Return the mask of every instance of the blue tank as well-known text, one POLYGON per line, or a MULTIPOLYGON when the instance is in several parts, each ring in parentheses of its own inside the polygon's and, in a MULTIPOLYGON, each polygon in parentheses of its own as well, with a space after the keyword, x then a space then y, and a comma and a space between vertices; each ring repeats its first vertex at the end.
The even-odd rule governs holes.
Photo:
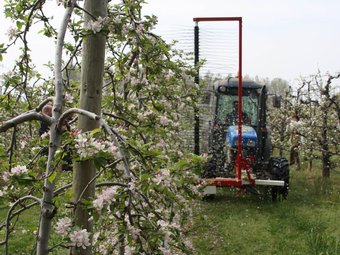
MULTIPOLYGON (((257 143, 257 134, 254 128, 250 126, 248 126, 242 125, 242 146, 247 147, 255 147, 257 143)), ((229 147, 233 148, 237 148, 238 142, 238 126, 230 126, 228 127, 227 136, 227 142, 229 147)))

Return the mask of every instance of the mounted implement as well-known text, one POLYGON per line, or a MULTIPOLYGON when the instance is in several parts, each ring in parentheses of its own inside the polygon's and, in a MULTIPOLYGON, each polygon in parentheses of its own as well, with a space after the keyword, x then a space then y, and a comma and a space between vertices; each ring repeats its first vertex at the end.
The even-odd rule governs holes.
MULTIPOLYGON (((271 157, 272 149, 270 131, 267 125, 267 102, 268 94, 266 86, 250 81, 242 81, 242 18, 237 17, 233 18, 193 18, 196 23, 195 32, 195 62, 198 61, 198 22, 209 21, 239 21, 239 67, 237 79, 233 78, 229 78, 225 81, 220 83, 215 86, 216 105, 215 106, 215 115, 210 133, 209 144, 209 149, 210 159, 207 164, 203 177, 202 182, 207 185, 205 191, 206 195, 214 195, 216 192, 216 187, 235 187, 250 190, 254 192, 259 193, 257 186, 266 186, 270 187, 273 200, 279 199, 287 197, 289 188, 289 171, 287 158, 271 157)), ((280 103, 277 97, 274 97, 274 107, 278 107, 280 103)), ((199 149, 195 147, 196 153, 199 149)))

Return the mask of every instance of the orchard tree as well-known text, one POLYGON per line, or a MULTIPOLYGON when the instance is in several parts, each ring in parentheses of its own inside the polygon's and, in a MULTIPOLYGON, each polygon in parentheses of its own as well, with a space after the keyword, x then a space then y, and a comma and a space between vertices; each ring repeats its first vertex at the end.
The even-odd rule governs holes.
POLYGON ((288 82, 280 78, 276 78, 269 82, 268 81, 268 86, 269 94, 275 95, 281 97, 281 107, 277 109, 273 108, 268 103, 269 109, 269 124, 271 129, 272 135, 272 143, 274 148, 278 149, 280 157, 283 157, 284 151, 286 150, 288 138, 287 129, 287 121, 292 112, 292 108, 294 108, 292 104, 292 98, 291 89, 288 82))
POLYGON ((311 171, 315 160, 320 160, 322 163, 322 176, 327 178, 330 176, 331 170, 337 167, 337 158, 339 155, 339 137, 340 132, 339 127, 339 94, 335 89, 340 77, 339 74, 331 75, 330 74, 322 75, 320 73, 307 77, 301 77, 298 85, 295 91, 290 88, 282 98, 282 104, 280 109, 272 109, 269 118, 273 134, 273 145, 279 149, 280 155, 289 150, 288 136, 290 136, 289 129, 289 117, 295 115, 299 116, 300 122, 297 134, 300 138, 298 150, 302 157, 308 161, 308 167, 311 171))
POLYGON ((151 31, 157 22, 156 16, 141 16, 143 1, 135 0, 116 1, 94 0, 77 1, 73 0, 57 1, 55 8, 65 9, 59 30, 55 29, 51 23, 51 18, 45 15, 46 2, 41 0, 5 0, 5 16, 15 21, 15 26, 8 31, 9 43, 0 45, 1 57, 11 46, 19 47, 21 52, 12 71, 2 76, 1 113, 0 176, 0 203, 7 205, 8 213, 0 227, 6 255, 10 252, 9 241, 17 227, 15 223, 20 216, 32 208, 39 207, 40 220, 36 240, 36 254, 44 254, 61 249, 70 249, 71 254, 172 254, 189 253, 193 250, 185 235, 190 209, 188 202, 195 193, 193 169, 202 159, 183 150, 180 134, 183 128, 181 116, 194 107, 199 96, 199 87, 192 82, 195 71, 181 51, 175 50, 151 31), (30 54, 28 35, 36 24, 42 24, 41 33, 52 40, 56 37, 55 64, 47 63, 54 73, 52 81, 35 70, 30 54), (40 123, 48 129, 39 136, 35 135, 40 123), (53 106, 51 115, 45 110, 53 106), (76 80, 80 72, 81 80, 76 80), (68 171, 73 164, 73 171, 68 171))
POLYGON ((322 175, 327 178, 330 177, 331 169, 335 167, 337 157, 339 156, 339 139, 340 135, 339 124, 339 111, 340 101, 339 96, 336 92, 334 83, 338 82, 340 78, 340 74, 332 75, 328 74, 324 76, 319 73, 303 80, 303 84, 307 84, 305 93, 307 96, 301 98, 300 103, 302 108, 304 106, 304 114, 308 124, 301 134, 309 145, 308 147, 314 149, 309 149, 309 157, 320 159, 322 162, 322 175))

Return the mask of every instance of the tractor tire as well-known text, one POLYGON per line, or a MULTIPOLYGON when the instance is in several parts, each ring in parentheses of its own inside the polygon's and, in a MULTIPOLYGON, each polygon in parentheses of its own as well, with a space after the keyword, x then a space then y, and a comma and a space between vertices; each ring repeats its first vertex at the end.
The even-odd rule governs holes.
POLYGON ((287 159, 283 158, 271 158, 270 161, 269 167, 270 167, 269 171, 273 180, 279 180, 284 181, 284 185, 283 187, 273 186, 271 190, 272 200, 275 201, 281 201, 287 198, 289 190, 289 164, 287 159))

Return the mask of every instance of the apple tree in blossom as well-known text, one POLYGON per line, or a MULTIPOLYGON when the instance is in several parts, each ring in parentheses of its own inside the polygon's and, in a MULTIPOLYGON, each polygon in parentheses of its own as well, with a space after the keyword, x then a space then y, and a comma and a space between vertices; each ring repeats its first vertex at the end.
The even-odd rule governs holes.
POLYGON ((192 204, 190 200, 196 193, 194 169, 204 160, 189 153, 181 134, 186 125, 181 117, 194 107, 200 95, 198 86, 192 83, 195 70, 190 63, 192 59, 165 42, 151 31, 158 21, 155 16, 141 16, 142 0, 108 1, 91 0, 81 1, 72 0, 56 1, 54 8, 64 14, 58 31, 54 26, 51 17, 45 16, 46 0, 5 0, 5 16, 13 21, 13 26, 8 31, 9 43, 0 45, 1 61, 10 48, 17 47, 19 54, 12 71, 2 75, 0 141, 0 204, 9 212, 0 224, 0 244, 4 246, 5 254, 11 252, 10 239, 18 227, 15 222, 23 214, 35 212, 40 215, 39 226, 28 234, 36 235, 36 254, 47 254, 69 248, 72 254, 179 254, 192 252, 191 244, 186 235, 192 204), (30 33, 35 26, 41 29, 39 34, 56 42, 55 64, 46 61, 53 74, 51 78, 37 71, 30 55, 30 33), (91 110, 92 103, 84 99, 83 90, 89 90, 88 98, 99 96, 100 108, 97 112, 91 110), (95 170, 86 182, 81 181, 80 189, 75 187, 78 179, 87 174, 89 164, 95 170), (95 44, 90 47, 88 43, 99 38, 104 41, 104 51, 96 52, 95 44), (105 15, 99 15, 95 7, 98 3, 105 5, 105 15), (95 124, 89 128, 80 124, 85 119, 95 124), (49 127, 39 136, 37 131, 43 125, 49 127), (89 79, 97 76, 96 85, 92 88, 89 79), (43 111, 47 107, 53 107, 51 116, 43 111), (106 57, 101 60, 95 58, 103 53, 106 57), (83 67, 87 60, 90 66, 83 67))
POLYGON ((291 124, 290 120, 291 116, 296 115, 300 118, 296 127, 299 138, 299 143, 298 148, 301 160, 308 164, 309 171, 316 165, 315 162, 320 160, 321 164, 322 176, 326 178, 330 177, 332 171, 336 171, 339 166, 338 159, 339 159, 340 115, 340 99, 338 90, 340 74, 324 74, 319 73, 305 77, 301 77, 295 90, 291 88, 285 91, 282 96, 282 103, 280 109, 272 109, 270 118, 269 118, 272 128, 273 144, 279 151, 281 155, 288 152, 291 145, 290 141, 291 135, 291 124))

